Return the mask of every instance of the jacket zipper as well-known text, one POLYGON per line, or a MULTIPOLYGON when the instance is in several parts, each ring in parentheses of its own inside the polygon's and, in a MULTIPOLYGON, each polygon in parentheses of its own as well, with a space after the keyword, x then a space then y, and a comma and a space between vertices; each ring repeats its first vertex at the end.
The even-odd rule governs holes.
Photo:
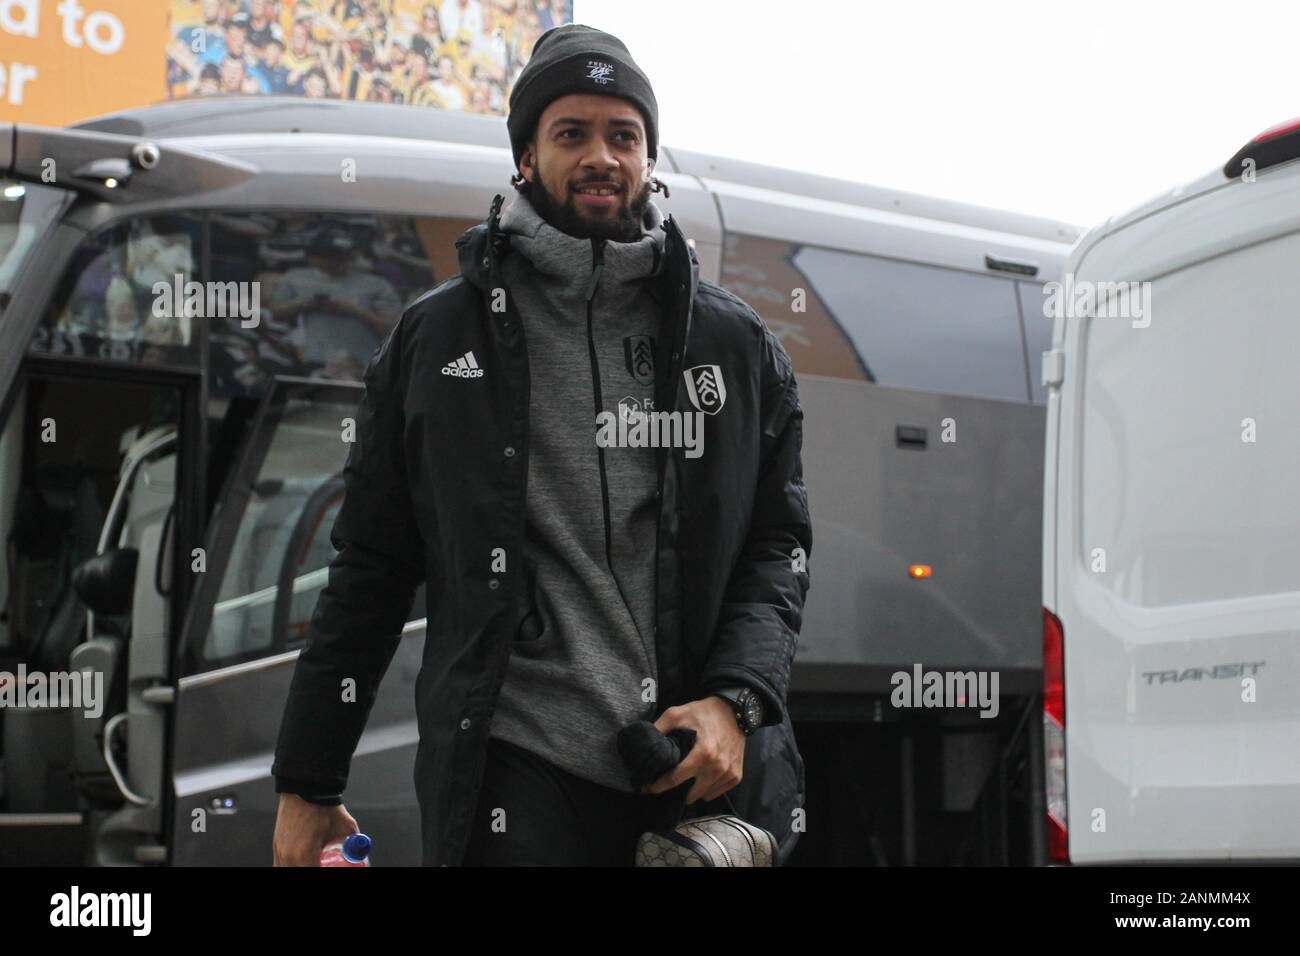
MULTIPOLYGON (((587 336, 596 418, 597 422, 603 410, 603 396, 598 366, 598 361, 593 332, 593 307, 594 297, 603 267, 604 240, 592 239, 593 261, 593 271, 587 291, 586 302, 587 336)), ((607 566, 613 576, 611 526, 608 487, 604 448, 597 445, 607 566)))
MULTIPOLYGON (((592 239, 593 257, 593 271, 587 291, 587 336, 594 397, 594 403, 597 421, 603 410, 603 394, 599 372, 598 357, 594 342, 593 321, 594 297, 603 268, 604 254, 604 239, 592 239)), ((597 445, 598 461, 601 485, 601 497, 605 543, 606 563, 613 583, 625 604, 630 609, 613 567, 612 556, 612 525, 610 517, 610 504, 604 447, 597 445)), ((657 649, 648 648, 634 621, 633 626, 637 631, 649 664, 656 672, 657 649)), ((657 595, 654 614, 657 614, 657 595)))

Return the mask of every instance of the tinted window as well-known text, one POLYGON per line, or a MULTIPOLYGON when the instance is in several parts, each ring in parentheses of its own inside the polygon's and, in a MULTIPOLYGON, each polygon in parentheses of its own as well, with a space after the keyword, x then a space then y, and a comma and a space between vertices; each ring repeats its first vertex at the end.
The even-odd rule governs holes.
POLYGON ((860 381, 868 380, 867 372, 849 336, 814 288, 809 288, 810 280, 795 267, 793 259, 800 247, 785 241, 731 233, 726 233, 721 284, 743 300, 760 315, 788 352, 797 372, 860 381), (801 300, 796 304, 796 289, 802 289, 801 300))
POLYGON ((70 270, 61 284, 64 293, 33 336, 31 351, 107 359, 163 363, 198 364, 199 320, 183 308, 173 308, 171 291, 197 278, 201 245, 201 221, 193 216, 173 215, 122 222, 90 238, 76 253, 70 270))
POLYGON ((0 180, 0 317, 8 306, 13 289, 33 248, 54 218, 66 194, 61 191, 47 187, 0 180))
POLYGON ((408 302, 458 271, 454 241, 474 220, 419 219, 405 216, 294 213, 226 212, 212 216, 211 269, 213 280, 255 290, 259 313, 255 324, 239 317, 214 319, 210 324, 211 390, 226 394, 260 390, 275 373, 358 382, 364 367, 408 302))
POLYGON ((289 647, 302 638, 320 592, 326 582, 329 562, 335 553, 328 538, 343 491, 341 473, 350 447, 343 437, 343 419, 355 415, 355 394, 289 397, 273 426, 269 446, 253 485, 232 546, 202 654, 208 662, 259 655, 289 647))
MULTIPOLYGON (((190 655, 185 666, 191 673, 294 649, 306 640, 312 616, 329 575, 329 565, 337 553, 330 538, 345 489, 342 473, 354 438, 352 431, 362 390, 357 386, 293 383, 278 385, 260 433, 249 440, 258 461, 249 485, 236 487, 221 505, 233 530, 206 634, 201 635, 197 655, 190 655)), ((424 584, 416 590, 408 621, 425 615, 424 584)))
POLYGON ((872 379, 877 383, 980 398, 1025 402, 1028 398, 1023 346, 1014 282, 960 271, 806 246, 795 252, 792 262, 849 338, 872 379))

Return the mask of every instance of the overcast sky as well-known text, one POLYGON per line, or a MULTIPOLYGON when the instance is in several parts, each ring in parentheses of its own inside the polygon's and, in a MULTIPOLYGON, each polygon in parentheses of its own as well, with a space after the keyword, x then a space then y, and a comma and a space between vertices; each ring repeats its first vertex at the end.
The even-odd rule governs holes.
POLYGON ((1243 5, 1155 0, 1021 0, 876 2, 872 0, 653 0, 574 0, 575 19, 621 37, 654 85, 660 109, 661 142, 1069 221, 1085 227, 1220 166, 1255 133, 1300 114, 1300 3, 1258 2, 1243 5))

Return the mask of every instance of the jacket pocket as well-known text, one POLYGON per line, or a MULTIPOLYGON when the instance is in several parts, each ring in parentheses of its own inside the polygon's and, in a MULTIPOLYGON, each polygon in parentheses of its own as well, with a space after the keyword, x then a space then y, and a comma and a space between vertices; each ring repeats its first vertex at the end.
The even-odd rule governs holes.
POLYGON ((552 634, 541 611, 541 602, 537 582, 537 563, 526 556, 523 560, 524 574, 524 582, 522 599, 523 614, 516 629, 512 643, 512 653, 519 653, 525 656, 536 656, 551 643, 552 634))

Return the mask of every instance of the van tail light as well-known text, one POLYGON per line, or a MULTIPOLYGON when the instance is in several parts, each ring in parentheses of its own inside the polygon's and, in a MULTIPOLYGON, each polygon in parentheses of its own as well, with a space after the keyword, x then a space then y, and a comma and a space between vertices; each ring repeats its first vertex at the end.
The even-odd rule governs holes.
POLYGON ((1300 157, 1300 117, 1276 125, 1260 133, 1238 151, 1224 166, 1223 173, 1227 179, 1241 178, 1248 167, 1253 165, 1254 169, 1261 169, 1300 157))
POLYGON ((1063 624, 1048 608, 1043 608, 1043 668, 1044 700, 1043 704, 1046 808, 1048 820, 1048 850, 1050 863, 1068 865, 1068 819, 1065 783, 1066 758, 1065 741, 1065 718, 1063 642, 1063 624))

